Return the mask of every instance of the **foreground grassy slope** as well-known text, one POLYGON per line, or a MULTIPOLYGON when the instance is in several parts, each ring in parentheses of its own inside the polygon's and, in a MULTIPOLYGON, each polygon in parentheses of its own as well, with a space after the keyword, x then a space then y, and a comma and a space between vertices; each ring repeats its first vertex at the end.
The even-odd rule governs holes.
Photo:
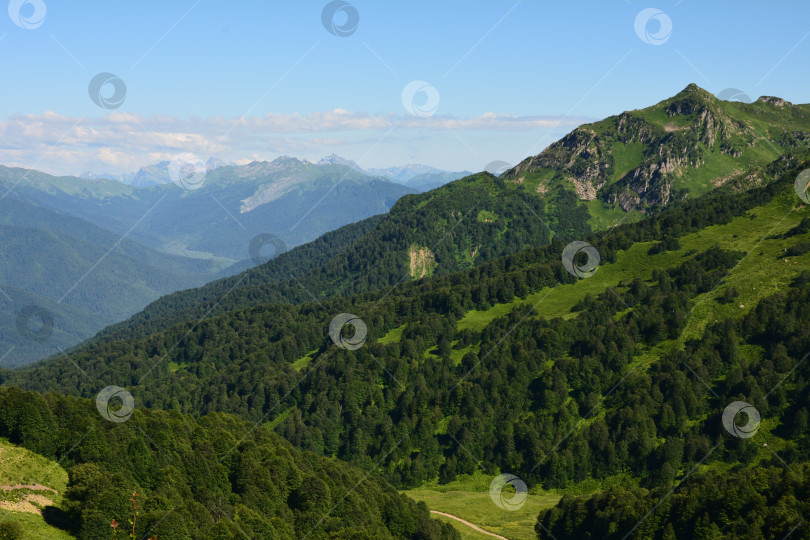
POLYGON ((11 522, 20 524, 25 532, 24 538, 36 540, 43 539, 68 539, 72 537, 64 531, 46 522, 41 511, 47 506, 60 507, 68 481, 68 474, 58 463, 20 447, 9 443, 7 439, 0 439, 0 523, 11 522))

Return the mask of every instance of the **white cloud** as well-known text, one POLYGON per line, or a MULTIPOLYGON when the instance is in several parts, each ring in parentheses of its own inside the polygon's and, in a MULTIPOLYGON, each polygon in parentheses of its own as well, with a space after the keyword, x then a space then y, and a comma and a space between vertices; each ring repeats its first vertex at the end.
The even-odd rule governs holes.
POLYGON ((519 116, 489 112, 476 117, 462 118, 438 115, 427 118, 391 114, 373 115, 337 109, 331 111, 306 114, 270 114, 260 117, 226 119, 219 117, 183 119, 169 116, 142 116, 134 113, 114 112, 99 118, 72 118, 50 111, 40 114, 12 115, 0 124, 0 164, 37 168, 58 174, 76 174, 85 170, 115 173, 130 171, 181 152, 187 152, 241 162, 275 157, 267 154, 313 155, 335 152, 365 140, 377 141, 394 127, 388 143, 401 145, 424 144, 426 133, 452 133, 454 140, 465 137, 461 132, 473 133, 569 130, 583 122, 583 117, 519 116))

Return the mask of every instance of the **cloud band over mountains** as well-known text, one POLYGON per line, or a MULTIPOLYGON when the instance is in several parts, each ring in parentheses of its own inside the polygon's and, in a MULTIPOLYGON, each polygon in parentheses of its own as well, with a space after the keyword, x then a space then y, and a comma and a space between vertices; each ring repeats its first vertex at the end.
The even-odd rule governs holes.
MULTIPOLYGON (((131 113, 115 112, 96 118, 74 118, 51 112, 35 115, 13 115, 0 123, 0 164, 31 167, 59 174, 74 174, 86 170, 121 172, 136 169, 142 165, 166 159, 179 152, 190 152, 204 156, 214 155, 231 160, 271 159, 278 154, 290 154, 304 157, 342 151, 356 144, 358 152, 385 139, 388 146, 399 144, 410 148, 412 155, 415 140, 424 142, 432 137, 449 135, 467 145, 465 139, 475 132, 518 132, 559 130, 567 132, 587 119, 576 117, 550 116, 514 116, 506 114, 489 113, 467 118, 437 115, 426 118, 391 114, 373 115, 337 109, 332 111, 306 114, 270 114, 259 117, 225 119, 220 117, 183 119, 167 116, 143 116, 131 113)), ((395 159, 396 151, 380 149, 395 159)))

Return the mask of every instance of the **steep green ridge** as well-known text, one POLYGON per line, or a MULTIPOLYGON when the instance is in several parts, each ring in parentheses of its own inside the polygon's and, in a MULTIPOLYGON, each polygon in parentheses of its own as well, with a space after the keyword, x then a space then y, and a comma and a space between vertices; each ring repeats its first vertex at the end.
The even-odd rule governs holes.
POLYGON ((197 420, 175 413, 157 412, 139 408, 122 424, 103 420, 92 401, 52 394, 42 395, 5 388, 0 390, 0 436, 47 459, 58 459, 70 476, 60 505, 49 508, 44 517, 82 540, 112 537, 111 521, 116 520, 126 532, 127 518, 132 516, 130 497, 136 492, 140 510, 136 522, 136 537, 156 535, 160 539, 229 539, 247 536, 257 538, 459 538, 452 528, 430 518, 426 508, 403 496, 376 476, 335 461, 301 452, 266 429, 221 413, 197 420))
POLYGON ((682 92, 651 107, 625 112, 594 123, 582 125, 538 155, 525 160, 506 174, 507 178, 523 183, 542 192, 573 188, 580 199, 600 201, 595 208, 650 211, 676 200, 702 195, 752 166, 765 164, 789 149, 807 147, 810 140, 810 104, 794 105, 778 98, 764 97, 750 104, 720 100, 696 85, 690 84, 682 92))
POLYGON ((292 251, 257 268, 196 290, 184 291, 154 304, 128 322, 117 326, 109 337, 140 336, 163 329, 182 320, 195 320, 263 303, 278 302, 292 304, 378 290, 411 281, 409 253, 413 245, 429 247, 436 263, 433 275, 443 275, 532 247, 548 245, 552 234, 546 221, 560 224, 558 235, 571 238, 589 231, 584 214, 586 208, 566 207, 565 215, 551 215, 546 212, 543 200, 507 184, 487 173, 479 173, 425 194, 405 196, 396 203, 390 212, 369 228, 362 224, 349 226, 325 238, 329 242, 336 241, 342 248, 322 263, 320 258, 307 263, 306 255, 328 242, 321 241, 292 251), (476 218, 482 210, 505 217, 497 222, 487 222, 476 218))
POLYGON ((786 150, 806 147, 810 138, 810 105, 793 105, 774 98, 765 98, 753 104, 721 101, 693 84, 680 93, 653 106, 581 126, 537 156, 529 158, 497 180, 483 173, 462 179, 425 194, 404 197, 379 224, 329 260, 309 267, 310 273, 267 272, 265 284, 255 281, 256 271, 238 277, 252 284, 233 288, 234 279, 212 284, 197 291, 186 291, 149 307, 130 321, 114 328, 138 337, 165 328, 184 319, 197 319, 268 302, 296 303, 382 289, 408 279, 408 251, 412 245, 424 246, 437 253, 435 272, 440 275, 482 263, 523 249, 547 244, 546 226, 564 242, 657 212, 671 202, 701 195, 734 179, 742 188, 753 187, 758 180, 745 174, 750 168, 767 164, 786 150), (463 217, 471 210, 477 223, 463 217))

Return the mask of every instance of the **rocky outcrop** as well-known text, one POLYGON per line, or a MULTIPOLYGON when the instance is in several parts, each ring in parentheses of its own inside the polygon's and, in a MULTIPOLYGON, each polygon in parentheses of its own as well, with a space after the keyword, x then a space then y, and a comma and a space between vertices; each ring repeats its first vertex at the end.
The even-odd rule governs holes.
POLYGON ((758 103, 765 103, 779 107, 792 106, 792 103, 788 101, 778 97, 768 96, 761 96, 755 101, 758 103))
MULTIPOLYGON (((690 84, 679 94, 648 109, 626 112, 595 123, 581 126, 539 154, 523 161, 506 174, 508 178, 525 177, 534 170, 550 169, 559 173, 553 178, 571 187, 582 201, 600 198, 608 202, 617 202, 625 209, 638 206, 662 207, 671 201, 674 193, 684 193, 673 186, 692 171, 704 166, 710 154, 740 158, 745 150, 764 138, 775 137, 772 132, 762 133, 747 123, 751 117, 740 115, 737 102, 732 108, 695 84, 690 84), (614 153, 620 145, 643 145, 640 160, 628 171, 617 171, 614 153)), ((785 140, 778 143, 782 146, 807 146, 810 131, 793 131, 779 135, 785 140)), ((758 102, 782 108, 792 104, 779 98, 761 97, 758 102)), ((624 154, 622 162, 626 168, 628 158, 624 154)), ((752 111, 756 111, 753 105, 746 104, 752 111)))

